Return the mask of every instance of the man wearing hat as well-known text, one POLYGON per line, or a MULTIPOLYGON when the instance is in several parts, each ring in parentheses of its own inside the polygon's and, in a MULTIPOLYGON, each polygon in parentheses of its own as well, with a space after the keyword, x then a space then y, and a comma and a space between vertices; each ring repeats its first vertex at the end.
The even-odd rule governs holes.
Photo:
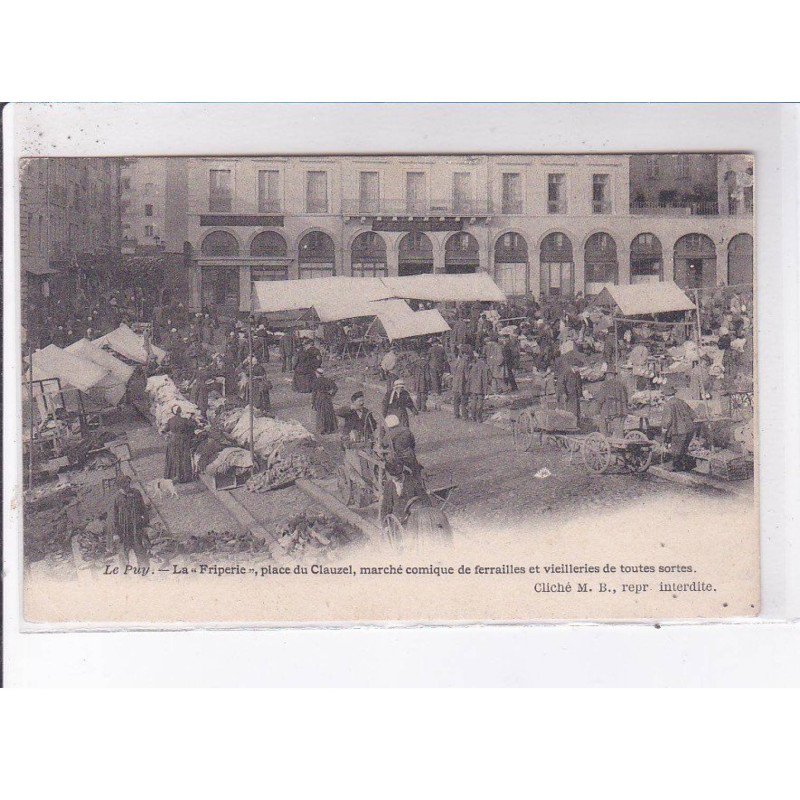
POLYGON ((429 357, 431 384, 431 391, 439 396, 442 392, 442 378, 445 371, 446 361, 446 351, 440 340, 436 339, 431 345, 429 351, 429 357))
POLYGON ((326 377, 322 368, 318 366, 312 390, 312 406, 316 413, 316 433, 324 435, 336 432, 338 425, 333 403, 333 398, 339 389, 332 379, 326 377))
POLYGON ((682 399, 676 396, 676 389, 672 386, 665 386, 662 392, 667 399, 662 412, 662 432, 664 443, 669 443, 672 462, 672 471, 685 471, 692 468, 693 464, 688 462, 687 452, 695 432, 695 414, 689 405, 682 399))
POLYGON ((457 357, 451 365, 454 418, 468 418, 468 408, 469 392, 468 379, 470 370, 472 349, 465 345, 461 345, 457 357))
POLYGON ((489 392, 492 382, 492 370, 482 353, 476 351, 476 356, 470 367, 467 383, 469 394, 469 406, 470 418, 475 422, 482 422, 485 398, 489 392))
POLYGON ((415 498, 425 498, 430 502, 426 491, 419 477, 403 467, 399 462, 389 462, 386 466, 387 476, 388 478, 384 486, 381 502, 380 517, 382 521, 393 514, 400 520, 401 524, 407 520, 407 511, 410 501, 415 498))
POLYGON ((112 529, 114 534, 118 537, 120 545, 120 559, 123 565, 128 565, 131 551, 135 554, 138 567, 149 566, 149 556, 145 531, 148 521, 148 512, 141 493, 133 487, 131 478, 123 473, 118 480, 118 491, 114 499, 113 508, 112 529))
POLYGON ((344 418, 342 429, 342 443, 345 448, 351 448, 356 444, 370 440, 374 434, 377 424, 373 414, 366 408, 363 391, 356 391, 351 397, 350 406, 345 412, 338 414, 344 418))
POLYGON ((382 410, 385 417, 389 415, 396 415, 402 425, 409 429, 409 411, 415 415, 419 413, 415 404, 402 379, 397 379, 386 393, 383 400, 382 410))
POLYGON ((604 382, 597 391, 596 398, 602 432, 607 436, 614 434, 621 435, 628 409, 628 396, 627 389, 617 376, 616 372, 613 368, 609 368, 606 374, 604 382))
POLYGON ((385 440, 387 465, 391 463, 398 463, 405 467, 410 473, 417 476, 421 474, 422 468, 417 459, 415 448, 415 439, 409 428, 403 425, 395 414, 390 414, 384 419, 387 431, 385 440))

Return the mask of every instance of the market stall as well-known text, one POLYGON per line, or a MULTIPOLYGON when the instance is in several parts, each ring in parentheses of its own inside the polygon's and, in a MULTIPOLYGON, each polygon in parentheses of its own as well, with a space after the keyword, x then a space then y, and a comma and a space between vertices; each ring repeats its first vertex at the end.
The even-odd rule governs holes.
POLYGON ((161 365, 167 354, 165 350, 147 341, 144 336, 137 335, 132 329, 123 323, 114 330, 95 340, 94 344, 102 348, 106 348, 121 356, 127 360, 134 363, 144 365, 148 364, 148 347, 150 355, 161 365))

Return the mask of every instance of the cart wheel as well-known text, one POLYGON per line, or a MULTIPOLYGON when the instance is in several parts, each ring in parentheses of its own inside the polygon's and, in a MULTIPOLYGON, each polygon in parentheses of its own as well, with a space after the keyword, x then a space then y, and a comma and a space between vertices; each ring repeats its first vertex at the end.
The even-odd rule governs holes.
POLYGON ((393 514, 389 514, 384 521, 384 532, 389 543, 393 546, 398 547, 402 544, 403 536, 403 527, 398 518, 393 514))
POLYGON ((344 468, 340 466, 336 472, 338 494, 343 503, 348 506, 352 503, 353 497, 353 484, 346 472, 344 468))
POLYGON ((586 467, 592 471, 600 474, 606 472, 610 466, 612 453, 610 443, 606 437, 600 432, 593 432, 587 436, 583 443, 583 457, 586 467))
POLYGON ((522 411, 514 422, 512 429, 515 449, 520 452, 528 451, 532 445, 533 431, 534 429, 532 413, 527 409, 522 411))
POLYGON ((643 473, 647 471, 652 461, 653 451, 652 444, 644 432, 639 430, 631 430, 625 436, 626 448, 624 454, 624 461, 629 470, 634 473, 643 473))

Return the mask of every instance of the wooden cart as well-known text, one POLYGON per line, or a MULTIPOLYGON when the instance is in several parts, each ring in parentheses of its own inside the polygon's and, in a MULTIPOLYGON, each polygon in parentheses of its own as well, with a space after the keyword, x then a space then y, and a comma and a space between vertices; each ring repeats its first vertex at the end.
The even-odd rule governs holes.
POLYGON ((580 452, 582 438, 574 415, 563 412, 556 417, 545 405, 523 409, 514 421, 512 431, 515 449, 521 452, 526 452, 542 447, 546 442, 553 443, 572 456, 580 452))
POLYGON ((606 473, 612 465, 620 466, 632 473, 639 474, 646 472, 650 467, 656 443, 649 439, 642 430, 630 430, 622 436, 607 436, 600 432, 589 433, 583 440, 582 445, 583 462, 588 469, 599 474, 606 473))

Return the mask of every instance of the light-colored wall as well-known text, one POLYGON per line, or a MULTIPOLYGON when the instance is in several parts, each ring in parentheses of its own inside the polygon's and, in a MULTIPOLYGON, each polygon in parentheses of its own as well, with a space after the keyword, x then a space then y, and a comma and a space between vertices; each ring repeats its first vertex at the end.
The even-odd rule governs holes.
MULTIPOLYGON (((359 173, 367 170, 379 173, 380 212, 386 217, 403 217, 406 188, 406 172, 425 172, 429 205, 452 202, 453 172, 469 172, 473 175, 474 207, 485 214, 463 214, 462 227, 478 240, 481 268, 494 275, 494 244, 504 232, 519 232, 529 244, 529 289, 538 296, 540 284, 540 246, 543 238, 552 231, 566 234, 573 244, 576 290, 584 290, 584 244, 593 233, 605 232, 614 238, 617 248, 620 283, 630 282, 630 244, 639 233, 653 233, 662 244, 665 280, 674 278, 674 243, 688 232, 709 235, 717 248, 717 282, 727 279, 727 244, 736 233, 753 233, 752 214, 733 217, 709 216, 631 215, 629 208, 629 157, 616 155, 546 155, 538 156, 425 156, 315 157, 187 159, 188 210, 187 237, 199 259, 202 240, 216 228, 200 226, 200 216, 209 212, 209 169, 231 169, 234 214, 258 214, 258 169, 279 170, 284 226, 272 228, 286 238, 290 277, 298 277, 297 252, 301 237, 310 230, 322 230, 334 238, 337 274, 350 274, 350 247, 357 234, 371 229, 371 218, 358 213, 359 173), (328 214, 311 214, 306 211, 306 173, 310 170, 328 171, 328 214), (523 214, 510 216, 501 214, 502 172, 520 172, 523 189, 523 214), (547 213, 547 176, 554 172, 565 174, 567 207, 565 214, 547 213), (610 175, 611 213, 592 213, 592 175, 599 173, 610 175)), ((265 228, 246 226, 220 226, 238 238, 241 257, 220 262, 245 269, 254 261, 248 257, 250 241, 265 228)), ((397 274, 398 264, 397 246, 404 233, 380 232, 387 245, 388 274, 397 274)), ((428 232, 433 245, 434 271, 444 271, 444 244, 451 233, 428 232)), ((430 208, 430 217, 438 217, 437 208, 430 208)))

